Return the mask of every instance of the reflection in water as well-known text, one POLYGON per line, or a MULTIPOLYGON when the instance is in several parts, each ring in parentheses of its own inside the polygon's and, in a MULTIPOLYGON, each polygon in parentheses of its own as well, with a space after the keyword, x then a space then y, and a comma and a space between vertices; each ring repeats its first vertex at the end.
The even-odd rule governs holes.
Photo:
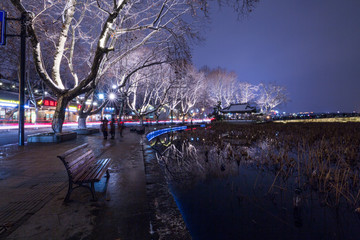
MULTIPOLYGON (((309 185, 303 184, 304 180, 296 172, 297 162, 293 159, 285 163, 274 159, 271 165, 265 158, 274 158, 274 155, 264 156, 263 152, 274 150, 271 141, 261 141, 254 145, 239 144, 241 142, 222 140, 211 145, 203 139, 194 137, 182 138, 172 133, 155 138, 150 143, 155 151, 158 162, 163 166, 172 192, 185 220, 193 239, 359 239, 360 232, 358 215, 346 203, 339 204, 334 208, 329 207, 330 198, 326 194, 317 192, 309 185)), ((279 150, 276 155, 288 154, 279 150)), ((295 156, 286 156, 289 160, 295 156)))

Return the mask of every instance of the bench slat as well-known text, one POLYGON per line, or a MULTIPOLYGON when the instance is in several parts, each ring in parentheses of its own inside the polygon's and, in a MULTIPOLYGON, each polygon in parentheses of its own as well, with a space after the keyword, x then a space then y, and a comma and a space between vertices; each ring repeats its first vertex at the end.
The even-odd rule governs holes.
POLYGON ((80 158, 85 155, 88 151, 93 151, 89 148, 85 148, 81 149, 77 150, 79 151, 74 152, 66 157, 65 159, 67 163, 71 163, 77 159, 80 158))
POLYGON ((87 161, 93 157, 95 157, 92 150, 87 150, 87 152, 85 152, 81 155, 80 156, 76 156, 76 158, 70 160, 69 162, 66 158, 65 161, 67 162, 69 170, 70 169, 75 169, 77 165, 83 164, 83 163, 87 161))
POLYGON ((96 160, 94 155, 92 154, 90 154, 76 162, 76 164, 72 165, 72 166, 69 170, 72 176, 75 177, 80 174, 83 174, 80 172, 82 172, 90 166, 92 166, 96 160))
POLYGON ((89 161, 90 162, 86 162, 82 164, 80 164, 75 168, 72 171, 73 181, 76 182, 77 180, 77 179, 81 178, 81 176, 85 175, 90 170, 94 167, 95 167, 95 157, 93 157, 87 161, 89 161))
POLYGON ((69 155, 81 149, 88 147, 88 143, 85 143, 79 146, 74 148, 67 151, 63 154, 58 156, 59 158, 64 159, 69 155))
POLYGON ((110 159, 102 159, 104 160, 100 160, 92 166, 91 167, 89 166, 85 171, 78 175, 74 178, 74 182, 86 182, 99 181, 103 175, 106 171, 110 161, 110 159))
POLYGON ((96 200, 96 197, 94 187, 94 182, 100 181, 103 176, 111 163, 111 159, 101 159, 97 160, 92 149, 90 147, 88 143, 86 143, 74 148, 67 151, 63 154, 58 156, 63 163, 67 171, 69 178, 69 187, 68 192, 65 198, 65 201, 69 201, 71 193, 76 187, 72 187, 73 184, 76 184, 80 186, 89 187, 81 184, 85 183, 91 183, 91 188, 88 189, 92 192, 93 200, 96 200))
POLYGON ((83 170, 84 171, 79 172, 74 178, 74 182, 84 182, 82 181, 91 179, 94 171, 99 168, 99 165, 94 162, 93 164, 89 165, 86 166, 83 170))
POLYGON ((93 176, 93 178, 98 180, 99 181, 102 177, 103 175, 106 171, 110 163, 110 159, 103 159, 102 164, 101 162, 101 167, 102 168, 98 169, 97 174, 93 176))
POLYGON ((100 181, 104 173, 105 173, 110 162, 110 159, 104 159, 106 160, 105 164, 103 164, 95 165, 93 168, 89 169, 88 170, 85 174, 76 179, 77 182, 95 182, 100 181))

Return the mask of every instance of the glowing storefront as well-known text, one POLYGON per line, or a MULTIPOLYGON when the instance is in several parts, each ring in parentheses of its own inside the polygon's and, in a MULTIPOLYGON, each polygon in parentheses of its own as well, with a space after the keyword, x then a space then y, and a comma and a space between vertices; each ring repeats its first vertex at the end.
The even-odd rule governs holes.
MULTIPOLYGON (((19 102, 18 97, 18 93, 7 91, 0 91, 0 121, 4 123, 4 122, 9 123, 14 123, 18 121, 18 113, 17 111, 19 102)), ((32 117, 35 113, 34 109, 30 107, 26 103, 25 108, 25 120, 26 122, 30 122, 32 121, 32 117)))
MULTIPOLYGON (((48 122, 52 121, 55 110, 57 105, 57 101, 54 99, 50 97, 46 97, 43 99, 41 99, 37 101, 38 106, 39 106, 37 123, 38 122, 48 122)), ((70 122, 76 122, 77 120, 77 111, 78 106, 74 105, 70 105, 66 108, 65 117, 65 121, 70 122)))

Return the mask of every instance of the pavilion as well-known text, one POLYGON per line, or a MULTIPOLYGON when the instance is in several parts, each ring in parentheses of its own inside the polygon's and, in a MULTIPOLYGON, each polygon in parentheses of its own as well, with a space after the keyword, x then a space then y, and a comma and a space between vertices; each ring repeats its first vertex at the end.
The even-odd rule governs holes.
POLYGON ((255 106, 250 106, 250 104, 248 103, 239 103, 237 104, 231 104, 227 107, 224 108, 220 110, 221 113, 226 114, 229 116, 232 116, 229 118, 236 119, 242 118, 256 112, 257 112, 257 110, 255 106))

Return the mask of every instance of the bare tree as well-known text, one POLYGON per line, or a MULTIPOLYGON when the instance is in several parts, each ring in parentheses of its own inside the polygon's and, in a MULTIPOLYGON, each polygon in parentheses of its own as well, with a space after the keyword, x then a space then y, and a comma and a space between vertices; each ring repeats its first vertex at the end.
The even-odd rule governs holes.
POLYGON ((179 106, 179 112, 181 113, 182 117, 182 121, 184 124, 185 118, 189 113, 190 111, 195 105, 199 99, 201 95, 201 91, 204 87, 204 73, 200 72, 197 71, 194 66, 189 65, 186 69, 186 74, 182 80, 182 84, 184 87, 180 89, 181 96, 181 100, 179 106))
MULTIPOLYGON (((252 12, 255 7, 257 2, 259 2, 259 0, 213 0, 215 1, 221 6, 226 5, 231 7, 239 14, 239 18, 242 14, 245 14, 249 12, 252 12)), ((207 14, 209 2, 211 2, 211 0, 210 1, 206 0, 199 0, 199 1, 202 5, 201 9, 202 8, 207 14)))
POLYGON ((285 87, 283 86, 277 85, 273 83, 268 83, 270 84, 260 84, 260 94, 256 102, 260 107, 261 112, 266 113, 268 113, 273 109, 281 104, 286 103, 288 100, 287 92, 285 87))
POLYGON ((233 72, 229 72, 225 69, 219 67, 212 70, 208 69, 205 73, 206 88, 208 89, 210 98, 213 106, 217 103, 221 101, 221 107, 227 106, 236 101, 236 94, 238 85, 237 84, 237 75, 233 72))
POLYGON ((190 13, 199 6, 197 1, 173 0, 151 1, 152 0, 120 1, 70 0, 41 2, 33 0, 24 1, 18 0, 10 0, 21 13, 26 15, 28 22, 27 31, 31 41, 35 66, 39 76, 57 97, 57 104, 52 124, 53 132, 61 132, 65 114, 65 109, 69 102, 76 97, 94 89, 101 79, 101 76, 129 53, 146 44, 155 44, 160 41, 165 41, 171 38, 176 38, 177 42, 185 42, 186 36, 192 36, 191 29, 184 20, 184 16, 190 13))
POLYGON ((257 96, 259 88, 259 86, 258 85, 254 85, 250 83, 246 82, 239 82, 238 85, 238 91, 237 102, 244 103, 249 103, 255 100, 257 96))
POLYGON ((170 118, 171 122, 173 122, 175 115, 179 117, 179 113, 177 108, 181 101, 183 96, 183 95, 184 90, 182 89, 187 87, 182 83, 183 73, 183 68, 179 68, 178 64, 173 71, 170 71, 169 76, 169 77, 172 81, 172 85, 166 102, 166 109, 168 110, 167 114, 170 118))
MULTIPOLYGON (((129 81, 134 74, 146 68, 150 68, 154 66, 163 64, 170 61, 170 56, 166 55, 167 48, 158 49, 162 45, 158 44, 156 47, 150 48, 143 47, 136 50, 129 54, 103 75, 101 76, 103 79, 97 86, 98 92, 102 92, 105 98, 102 104, 97 106, 94 110, 89 111, 90 107, 93 108, 93 105, 82 104, 79 113, 79 128, 83 128, 86 127, 86 118, 91 115, 100 112, 101 108, 105 107, 109 102, 109 98, 108 100, 109 93, 116 94, 116 98, 111 102, 116 107, 120 120, 123 113, 127 97, 129 96, 132 84, 129 81)), ((78 98, 82 103, 86 102, 89 97, 92 96, 95 91, 91 91, 92 94, 85 94, 85 97, 78 98)))
POLYGON ((95 101, 96 99, 98 100, 95 93, 96 93, 96 89, 92 89, 94 90, 89 91, 81 97, 79 97, 80 107, 80 109, 78 109, 78 117, 79 115, 78 122, 78 128, 81 129, 86 129, 86 121, 87 117, 98 113, 108 104, 108 99, 105 99, 99 106, 99 101, 95 101))
POLYGON ((135 73, 131 80, 131 85, 128 96, 127 101, 128 106, 136 115, 139 119, 142 126, 143 122, 143 118, 147 115, 152 113, 156 111, 165 104, 167 97, 168 92, 172 85, 167 76, 166 71, 162 71, 162 65, 143 69, 135 73))
MULTIPOLYGON (((183 45, 188 37, 196 37, 195 33, 186 20, 191 18, 185 16, 199 16, 198 11, 207 12, 208 0, 136 0, 132 1, 122 0, 106 0, 102 1, 92 0, 70 0, 48 1, 26 0, 10 0, 17 10, 27 18, 27 31, 30 38, 35 67, 40 78, 57 98, 57 105, 53 118, 52 127, 54 132, 61 132, 65 116, 65 110, 69 102, 76 97, 94 90, 101 80, 103 75, 119 61, 131 52, 144 45, 156 44, 161 41, 165 42, 172 38, 176 40, 177 45, 183 45)), ((250 11, 257 0, 217 0, 221 4, 228 4, 234 7, 238 12, 245 12, 250 11)))

